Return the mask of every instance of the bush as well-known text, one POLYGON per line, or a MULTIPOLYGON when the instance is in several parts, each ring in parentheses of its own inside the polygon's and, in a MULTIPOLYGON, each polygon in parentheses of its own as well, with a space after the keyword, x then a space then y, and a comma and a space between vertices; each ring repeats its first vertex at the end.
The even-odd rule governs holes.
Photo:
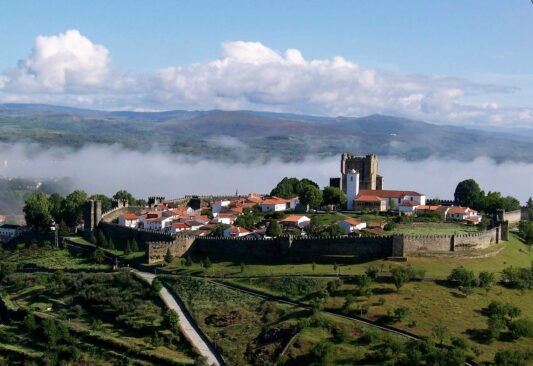
POLYGON ((406 307, 400 306, 394 310, 394 315, 397 321, 401 321, 407 317, 410 313, 410 309, 406 307))
POLYGON ((452 270, 452 273, 448 277, 448 281, 457 282, 458 286, 465 287, 471 287, 476 285, 476 278, 473 271, 468 270, 463 267, 459 267, 452 270))
POLYGON ((497 352, 495 356, 494 363, 495 366, 526 366, 528 363, 528 361, 533 359, 533 352, 527 352, 512 350, 503 350, 497 352))
POLYGON ((380 269, 376 266, 372 265, 367 268, 366 272, 365 272, 368 277, 374 280, 377 278, 380 271, 380 269))
POLYGON ((396 267, 391 270, 393 282, 398 292, 403 285, 409 281, 411 277, 410 270, 409 268, 400 267, 396 267))
POLYGON ((516 340, 522 337, 530 338, 533 337, 533 321, 529 319, 525 318, 523 319, 518 319, 510 323, 508 327, 512 339, 516 340))

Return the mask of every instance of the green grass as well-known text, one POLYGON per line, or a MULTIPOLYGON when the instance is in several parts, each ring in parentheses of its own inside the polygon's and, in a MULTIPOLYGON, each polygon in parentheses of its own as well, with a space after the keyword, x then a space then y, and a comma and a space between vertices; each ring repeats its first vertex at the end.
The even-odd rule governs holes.
MULTIPOLYGON (((410 315, 405 319, 392 325, 405 329, 418 335, 431 337, 433 327, 440 322, 444 323, 448 329, 447 336, 449 343, 449 337, 458 336, 468 339, 471 344, 479 348, 483 353, 478 361, 492 360, 495 353, 499 350, 507 348, 519 350, 532 350, 532 340, 524 338, 514 342, 497 341, 489 345, 478 342, 473 335, 473 331, 486 329, 487 317, 482 314, 481 310, 494 300, 511 303, 519 307, 522 311, 522 317, 533 318, 533 291, 522 291, 496 286, 487 293, 481 289, 476 289, 466 298, 455 288, 448 287, 431 282, 423 282, 411 282, 405 285, 397 292, 392 284, 373 284, 372 288, 375 293, 371 298, 359 297, 356 303, 352 305, 347 313, 361 315, 357 308, 364 304, 370 305, 370 310, 364 317, 374 320, 386 319, 389 312, 401 306, 410 308, 410 315), (378 301, 380 297, 386 300, 384 305, 379 305, 378 301)), ((355 294, 355 285, 348 284, 341 287, 338 295, 327 298, 326 308, 340 309, 344 306, 346 294, 355 294)))
POLYGON ((435 223, 417 223, 413 224, 398 224, 394 229, 387 232, 387 235, 399 234, 412 235, 457 235, 478 233, 478 228, 475 226, 460 224, 451 224, 447 223, 443 224, 435 223))
MULTIPOLYGON (((383 259, 351 264, 338 264, 336 271, 334 264, 327 264, 315 263, 314 270, 312 263, 274 264, 247 263, 243 257, 242 262, 246 263, 242 272, 240 266, 241 260, 237 258, 232 262, 209 257, 213 265, 207 269, 202 267, 199 260, 205 258, 195 258, 192 266, 185 266, 179 258, 175 258, 171 264, 163 267, 161 271, 176 272, 181 274, 239 278, 239 277, 260 276, 309 275, 319 275, 323 274, 334 275, 339 274, 344 275, 363 274, 369 266, 377 266, 385 271, 398 266, 410 266, 427 270, 425 276, 435 278, 446 278, 454 267, 463 266, 476 272, 487 270, 498 272, 509 266, 528 267, 533 259, 533 254, 529 256, 529 248, 518 239, 515 235, 511 234, 509 242, 502 244, 503 250, 494 256, 470 259, 466 258, 420 257, 409 257, 407 263, 392 262, 383 259)), ((500 247, 493 247, 479 253, 496 250, 500 247)), ((153 265, 159 267, 161 263, 153 265)))
POLYGON ((202 329, 219 349, 229 365, 249 365, 250 361, 258 358, 270 362, 292 335, 295 323, 295 318, 303 315, 305 311, 284 305, 265 302, 260 298, 232 290, 207 280, 183 276, 175 277, 166 276, 165 280, 170 286, 172 291, 178 294, 202 329), (280 336, 266 337, 274 329, 281 329, 280 336))
POLYGON ((320 225, 330 225, 337 222, 342 221, 348 218, 355 218, 360 219, 367 222, 372 221, 386 221, 388 217, 370 214, 360 214, 333 212, 335 213, 311 214, 304 214, 320 225))

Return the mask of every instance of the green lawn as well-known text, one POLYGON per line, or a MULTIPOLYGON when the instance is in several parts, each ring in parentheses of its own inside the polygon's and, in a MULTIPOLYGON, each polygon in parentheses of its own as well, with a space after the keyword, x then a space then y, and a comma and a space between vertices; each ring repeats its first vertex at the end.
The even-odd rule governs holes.
POLYGON ((313 220, 320 225, 329 225, 337 222, 342 221, 348 218, 355 218, 360 219, 367 222, 372 221, 386 221, 388 217, 371 214, 360 214, 348 213, 346 214, 338 212, 332 213, 310 214, 304 214, 313 220))
POLYGON ((457 234, 455 235, 478 233, 478 228, 475 226, 460 224, 454 224, 446 223, 442 224, 434 223, 416 223, 412 224, 398 224, 394 229, 387 232, 388 235, 398 234, 413 235, 450 235, 457 234))
MULTIPOLYGON (((359 310, 364 303, 370 305, 369 312, 364 316, 374 320, 387 319, 388 313, 401 306, 410 308, 410 314, 404 321, 392 323, 394 326, 405 329, 418 335, 431 337, 433 327, 441 322, 446 325, 448 342, 450 337, 459 336, 469 340, 470 344, 474 345, 483 352, 478 361, 491 361, 498 350, 507 348, 519 350, 533 350, 533 339, 523 338, 516 342, 502 341, 497 341, 491 344, 479 343, 474 333, 487 328, 487 317, 482 314, 481 310, 494 300, 511 303, 522 310, 522 317, 533 319, 533 290, 522 292, 518 290, 510 289, 500 286, 496 286, 487 293, 481 289, 475 289, 473 293, 466 297, 455 288, 448 287, 431 282, 411 282, 402 287, 398 293, 392 284, 377 284, 371 285, 375 294, 371 298, 361 297, 350 307, 347 313, 360 314, 359 310), (384 305, 379 305, 379 297, 385 300, 384 305)), ((328 298, 326 308, 340 309, 344 306, 346 294, 355 294, 355 285, 347 285, 341 287, 338 294, 328 298)))

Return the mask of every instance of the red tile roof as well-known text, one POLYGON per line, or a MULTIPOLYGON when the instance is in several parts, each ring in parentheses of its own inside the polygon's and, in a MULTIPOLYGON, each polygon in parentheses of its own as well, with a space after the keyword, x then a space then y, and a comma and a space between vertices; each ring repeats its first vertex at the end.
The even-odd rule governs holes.
POLYGON ((401 204, 401 206, 407 206, 412 207, 419 206, 420 204, 419 202, 404 200, 401 204))
POLYGON ((289 202, 290 201, 282 198, 270 198, 268 199, 263 200, 261 204, 268 205, 272 205, 285 204, 289 202))
POLYGON ((351 218, 347 219, 342 221, 345 222, 351 225, 352 226, 356 226, 362 223, 362 221, 351 218))
POLYGON ((362 202, 380 202, 384 200, 380 197, 375 195, 365 195, 359 194, 355 199, 355 201, 362 202))
POLYGON ((300 215, 291 215, 280 221, 281 222, 298 222, 300 219, 305 217, 306 219, 306 216, 300 215))
POLYGON ((123 214, 122 217, 126 220, 134 220, 138 219, 137 215, 136 215, 132 213, 125 213, 127 214, 123 214))
POLYGON ((421 196, 423 195, 419 193, 414 191, 391 190, 376 190, 362 189, 359 191, 359 195, 374 195, 385 198, 402 198, 405 196, 421 196))

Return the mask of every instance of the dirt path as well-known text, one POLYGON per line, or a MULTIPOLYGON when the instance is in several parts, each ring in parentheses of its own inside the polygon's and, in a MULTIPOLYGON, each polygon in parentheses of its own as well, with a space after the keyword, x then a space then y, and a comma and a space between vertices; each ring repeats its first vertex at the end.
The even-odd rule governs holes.
MULTIPOLYGON (((160 295, 167 307, 175 311, 179 316, 179 324, 180 328, 185 335, 202 356, 206 357, 209 365, 225 366, 225 363, 218 351, 214 348, 197 327, 193 324, 191 316, 180 300, 177 301, 164 285, 161 290, 160 295)), ((147 282, 151 284, 157 276, 155 274, 134 270, 134 272, 147 282)))

